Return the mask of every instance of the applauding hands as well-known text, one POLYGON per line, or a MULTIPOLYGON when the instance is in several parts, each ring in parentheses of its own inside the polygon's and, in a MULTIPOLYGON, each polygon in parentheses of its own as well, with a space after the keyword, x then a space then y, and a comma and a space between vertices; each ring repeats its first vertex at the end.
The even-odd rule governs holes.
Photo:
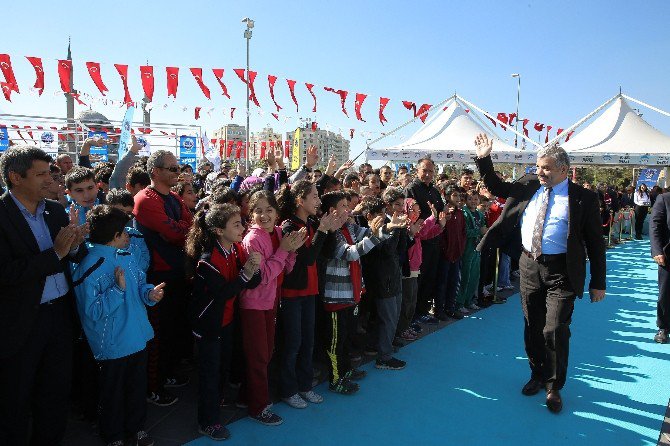
POLYGON ((307 229, 304 227, 299 230, 292 232, 283 237, 280 243, 280 247, 285 251, 294 252, 302 246, 306 242, 307 238, 307 229))

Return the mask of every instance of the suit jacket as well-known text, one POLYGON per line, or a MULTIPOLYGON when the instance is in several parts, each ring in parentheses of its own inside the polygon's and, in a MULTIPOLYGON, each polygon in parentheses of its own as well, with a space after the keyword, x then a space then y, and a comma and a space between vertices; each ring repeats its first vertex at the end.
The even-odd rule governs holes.
MULTIPOLYGON (((569 281, 576 294, 581 297, 584 289, 586 272, 585 267, 587 254, 590 261, 591 278, 589 288, 604 290, 606 286, 606 273, 605 244, 603 240, 598 198, 596 194, 568 181, 569 215, 567 249, 567 268, 569 281)), ((541 186, 536 175, 526 175, 513 183, 508 183, 501 180, 495 173, 490 156, 476 160, 477 167, 485 184, 492 194, 507 200, 501 216, 494 222, 477 247, 479 251, 490 248, 500 248, 511 257, 519 258, 522 250, 521 237, 521 223, 523 214, 530 200, 541 186)))
MULTIPOLYGON (((7 192, 0 197, 0 358, 8 358, 20 350, 31 330, 39 310, 46 277, 56 273, 64 273, 71 286, 68 261, 81 259, 87 253, 83 243, 74 259, 67 257, 59 260, 53 248, 40 252, 37 242, 27 222, 11 196, 7 192)), ((46 200, 44 217, 53 241, 61 228, 69 224, 69 218, 63 206, 56 201, 46 200)))
POLYGON ((655 202, 651 212, 650 228, 649 230, 651 246, 651 253, 652 257, 663 254, 670 259, 670 193, 666 193, 658 196, 655 202))

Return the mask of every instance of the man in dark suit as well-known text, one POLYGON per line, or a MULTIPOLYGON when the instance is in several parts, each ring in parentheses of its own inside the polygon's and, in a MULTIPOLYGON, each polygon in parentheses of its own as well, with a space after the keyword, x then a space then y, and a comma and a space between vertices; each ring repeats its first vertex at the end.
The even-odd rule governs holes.
POLYGON ((657 306, 657 321, 658 331, 654 338, 657 343, 667 343, 670 329, 670 268, 668 264, 668 257, 670 254, 670 193, 666 193, 658 196, 653 206, 649 231, 650 235, 651 249, 651 254, 654 260, 658 265, 658 273, 659 295, 657 306))
POLYGON ((8 189, 0 198, 0 445, 19 445, 59 445, 63 437, 67 418, 71 373, 73 301, 68 270, 68 260, 76 260, 85 254, 84 240, 85 230, 70 221, 62 205, 55 201, 45 199, 52 181, 50 170, 51 157, 38 148, 29 146, 14 146, 4 153, 0 161, 0 173, 8 189), (32 434, 29 435, 29 421, 32 414, 32 434))
POLYGON ((568 180, 569 157, 561 147, 553 146, 537 151, 537 175, 528 175, 513 183, 505 183, 495 174, 490 154, 494 142, 482 134, 476 138, 477 158, 476 163, 483 180, 492 194, 507 200, 501 216, 491 227, 478 246, 478 250, 499 247, 511 256, 519 258, 521 280, 520 294, 525 319, 524 339, 532 377, 522 390, 523 395, 534 395, 545 385, 547 408, 556 414, 562 410, 561 389, 565 383, 567 372, 571 317, 574 307, 575 297, 584 294, 586 255, 590 261, 591 280, 589 286, 591 301, 598 302, 605 297, 605 248, 602 233, 597 195, 568 180))

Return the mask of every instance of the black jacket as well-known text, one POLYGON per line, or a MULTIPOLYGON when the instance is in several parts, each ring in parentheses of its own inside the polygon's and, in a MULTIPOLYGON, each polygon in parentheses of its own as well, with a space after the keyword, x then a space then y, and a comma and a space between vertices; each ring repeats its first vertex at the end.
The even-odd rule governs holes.
MULTIPOLYGON (((606 271, 605 244, 603 240, 598 195, 569 181, 568 186, 569 215, 567 249, 567 261, 568 278, 573 289, 578 297, 583 294, 585 282, 585 267, 587 254, 590 261, 591 280, 588 289, 606 290, 606 271)), ((500 248, 511 257, 519 258, 522 250, 521 237, 521 222, 523 214, 530 200, 541 185, 536 175, 526 175, 513 183, 504 182, 496 175, 490 156, 475 160, 484 183, 493 195, 507 200, 501 215, 487 232, 477 247, 478 252, 490 248, 500 248)))
POLYGON ((365 284, 366 294, 372 298, 387 298, 399 295, 402 291, 402 282, 401 257, 406 257, 407 251, 407 231, 404 229, 394 229, 389 238, 383 240, 361 259, 365 284))
MULTIPOLYGON (((7 358, 21 349, 33 327, 39 309, 45 283, 47 277, 57 273, 64 273, 71 287, 69 261, 77 262, 88 253, 83 243, 76 254, 59 260, 53 247, 41 252, 30 227, 11 196, 6 192, 0 198, 0 358, 7 358)), ((63 206, 56 201, 45 200, 44 218, 53 240, 61 229, 69 224, 69 218, 63 206)), ((73 293, 67 297, 74 309, 73 293)))
POLYGON ((426 220, 431 214, 431 210, 427 203, 430 202, 433 204, 438 212, 442 212, 444 209, 444 203, 438 190, 432 185, 427 185, 416 178, 406 189, 406 197, 415 199, 419 205, 421 211, 420 218, 426 220))
POLYGON ((294 290, 298 290, 306 288, 307 284, 307 268, 315 263, 321 251, 328 234, 318 230, 319 222, 315 217, 309 217, 306 223, 296 216, 292 216, 282 223, 282 235, 285 236, 290 232, 297 231, 304 227, 308 227, 308 233, 314 233, 310 246, 304 245, 298 249, 294 266, 290 273, 285 273, 283 281, 282 288, 294 290))
POLYGON ((652 257, 663 254, 670 259, 670 193, 659 194, 651 211, 650 227, 649 231, 651 246, 651 253, 652 257))

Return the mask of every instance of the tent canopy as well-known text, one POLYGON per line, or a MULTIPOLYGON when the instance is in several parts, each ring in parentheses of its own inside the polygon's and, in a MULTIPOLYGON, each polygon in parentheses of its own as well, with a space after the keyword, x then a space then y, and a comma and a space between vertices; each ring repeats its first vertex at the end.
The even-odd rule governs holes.
POLYGON ((622 95, 620 94, 612 98, 610 105, 601 115, 568 141, 563 143, 562 147, 567 151, 571 158, 571 162, 578 165, 642 165, 646 166, 661 165, 670 165, 670 136, 664 134, 653 127, 634 111, 622 95))
POLYGON ((528 164, 536 162, 535 150, 522 150, 507 144, 491 131, 487 130, 475 120, 470 112, 464 108, 455 96, 447 105, 430 118, 423 126, 406 141, 398 145, 385 148, 368 148, 366 153, 368 160, 405 161, 415 162, 424 157, 429 156, 436 162, 470 162, 475 156, 475 138, 478 134, 483 133, 494 139, 492 158, 496 162, 528 164))

